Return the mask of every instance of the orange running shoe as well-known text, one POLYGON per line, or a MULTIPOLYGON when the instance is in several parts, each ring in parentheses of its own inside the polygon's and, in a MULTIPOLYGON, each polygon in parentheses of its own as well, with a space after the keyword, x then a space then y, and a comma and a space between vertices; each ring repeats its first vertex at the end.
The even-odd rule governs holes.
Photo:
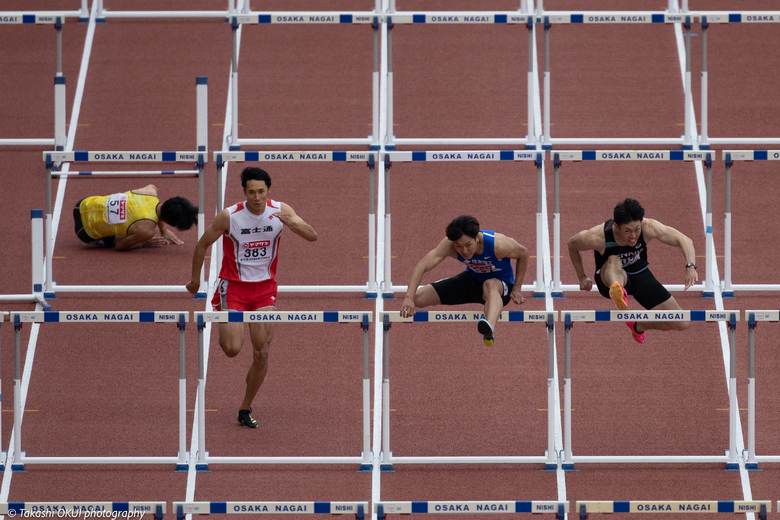
POLYGON ((631 335, 635 342, 640 343, 640 344, 644 342, 645 336, 646 331, 640 333, 636 332, 634 326, 636 322, 625 322, 631 331, 631 335))
POLYGON ((609 292, 610 298, 616 303, 617 307, 621 310, 627 310, 627 293, 625 289, 620 282, 614 282, 610 287, 609 292))

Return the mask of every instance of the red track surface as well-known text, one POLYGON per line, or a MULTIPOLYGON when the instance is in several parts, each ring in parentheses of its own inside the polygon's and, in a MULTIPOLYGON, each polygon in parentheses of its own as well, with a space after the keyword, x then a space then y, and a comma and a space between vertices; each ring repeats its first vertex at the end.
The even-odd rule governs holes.
MULTIPOLYGON (((546 337, 543 325, 501 325, 494 349, 485 349, 471 325, 394 326, 391 332, 391 445, 395 455, 541 455, 546 447, 546 337)), ((63 324, 40 327, 24 422, 24 446, 29 455, 172 455, 176 452, 178 337, 173 325, 84 326, 63 324)), ((574 454, 711 455, 728 448, 728 397, 718 331, 713 324, 695 324, 685 333, 650 332, 643 347, 631 342, 623 324, 575 325, 572 336, 574 454)), ((195 145, 195 76, 209 76, 209 148, 220 149, 228 84, 231 29, 219 21, 112 20, 96 29, 74 150, 189 150, 195 145)), ((234 421, 252 349, 229 361, 212 335, 207 395, 207 443, 211 455, 358 455, 361 448, 361 338, 357 325, 281 326, 273 342, 269 375, 255 404, 260 429, 241 429, 234 421)), ((521 137, 525 136, 527 35, 524 27, 397 26, 393 30, 395 133, 397 137, 521 137)), ((239 133, 243 137, 361 137, 371 132, 372 31, 367 27, 290 26, 245 28, 241 40, 239 133)), ((682 83, 672 26, 554 26, 551 35, 553 137, 664 137, 682 134, 682 83)), ((484 228, 500 230, 535 251, 536 175, 528 163, 395 164, 390 170, 394 284, 405 285, 413 265, 439 240, 449 219, 464 212, 476 215, 484 228)), ((275 197, 288 203, 320 233, 315 245, 286 236, 278 276, 280 284, 363 284, 367 275, 368 178, 365 166, 270 164, 275 197)), ((565 249, 566 238, 609 217, 615 203, 628 195, 642 201, 649 215, 691 236, 703 265, 705 236, 694 169, 690 163, 565 163, 561 170, 562 282, 576 283, 565 249)), ((774 98, 780 34, 770 25, 710 26, 710 137, 777 136, 778 107, 774 98)), ((186 245, 124 254, 85 248, 73 234, 70 208, 82 197, 156 184, 163 197, 182 195, 197 201, 196 180, 69 179, 54 254, 54 279, 62 284, 184 284, 197 232, 182 233, 186 245)), ((736 500, 744 497, 739 474, 717 465, 588 465, 565 475, 567 500, 736 500)), ((0 137, 52 136, 55 35, 52 27, 0 26, 0 137)), ((380 478, 383 500, 558 500, 556 474, 533 466, 400 466, 380 478)), ((196 500, 371 500, 371 476, 349 467, 212 465, 211 472, 197 475, 196 500)), ((32 466, 13 477, 8 500, 184 500, 188 476, 165 467, 32 466)), ((777 283, 773 207, 780 194, 771 163, 736 163, 733 172, 733 283, 777 283)), ((0 294, 29 291, 29 210, 45 206, 43 148, 21 147, 0 151, 2 234, 0 294)), ((771 346, 778 325, 764 323, 757 328, 758 453, 779 453, 780 405, 775 391, 779 361, 771 346)), ((204 310, 204 303, 181 295, 59 295, 52 310, 204 310)), ((356 295, 280 295, 280 310, 373 310, 375 304, 356 295)), ((63 32, 69 121, 87 26, 68 21, 63 32)), ((10 441, 13 335, 7 322, 2 328, 3 449, 10 441)), ((683 283, 680 252, 652 243, 649 253, 655 275, 665 283, 683 283)), ((749 474, 753 498, 780 500, 780 472, 775 464, 762 464, 763 471, 749 474)), ((715 246, 722 256, 723 166, 719 153, 713 168, 715 246)), ((612 303, 594 294, 567 293, 555 310, 610 309, 612 303)), ((739 293, 726 309, 777 309, 776 293, 739 293)), ((747 327, 737 326, 739 400, 746 409, 747 327)), ((188 409, 194 408, 197 355, 195 327, 188 326, 188 409)), ((547 2, 546 10, 626 8, 622 2, 547 2)), ((474 9, 469 2, 398 2, 402 10, 474 9)), ((215 167, 212 161, 206 168, 206 223, 215 212, 215 167)), ((716 304, 695 293, 674 295, 684 309, 714 309, 716 304)), ((694 37, 694 100, 699 118, 699 41, 694 37)), ((328 10, 371 10, 373 2, 329 2, 328 10)), ((227 204, 241 199, 235 164, 228 177, 227 204)), ((112 10, 156 8, 156 2, 111 2, 112 10)), ((692 2, 689 9, 734 9, 729 1, 692 2)), ((451 261, 440 266, 425 282, 459 271, 451 261)), ((774 9, 772 1, 740 2, 741 10, 774 9)), ((187 2, 166 8, 216 9, 211 2, 187 2)), ((517 9, 517 2, 480 3, 479 9, 517 9)), ((543 310, 544 302, 528 295, 522 310, 543 310)), ((661 10, 664 2, 633 2, 634 9, 661 10)), ((552 162, 547 163, 548 208, 552 208, 552 162)), ((557 332, 559 371, 562 375, 563 330, 557 332)), ((29 310, 33 305, 2 303, 0 310, 29 310)), ((29 2, 15 9, 49 9, 47 2, 29 2)), ((525 283, 535 279, 536 259, 531 259, 525 283)), ((288 2, 284 9, 307 10, 306 2, 288 2)), ((254 10, 275 10, 273 3, 262 2, 254 10)), ((401 302, 392 299, 384 308, 397 311, 401 302)), ((26 348, 30 328, 25 326, 21 345, 26 348)))

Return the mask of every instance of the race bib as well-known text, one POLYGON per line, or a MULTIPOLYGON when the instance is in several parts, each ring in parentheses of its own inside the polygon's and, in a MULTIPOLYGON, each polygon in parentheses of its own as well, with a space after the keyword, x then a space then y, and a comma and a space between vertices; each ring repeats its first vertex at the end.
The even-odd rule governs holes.
POLYGON ((109 196, 106 205, 106 222, 109 224, 124 224, 127 220, 127 207, 128 195, 125 193, 118 193, 109 196))
POLYGON ((250 241, 241 243, 241 248, 239 252, 239 256, 237 260, 241 263, 248 263, 264 261, 269 257, 271 242, 268 240, 261 240, 257 241, 250 241))

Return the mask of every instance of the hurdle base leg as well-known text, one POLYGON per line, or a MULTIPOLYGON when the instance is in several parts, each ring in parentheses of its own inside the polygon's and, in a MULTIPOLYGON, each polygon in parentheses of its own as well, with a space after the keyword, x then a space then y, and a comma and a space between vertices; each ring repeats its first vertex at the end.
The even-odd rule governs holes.
POLYGON ((533 294, 533 299, 545 299, 546 297, 546 293, 544 292, 536 292, 536 290, 533 294))
POLYGON ((734 299, 736 298, 733 291, 723 291, 722 294, 722 298, 725 299, 734 299))
POLYGON ((702 295, 702 299, 714 299, 714 292, 712 291, 703 291, 702 295))
MULTIPOLYGON (((187 463, 177 463, 176 468, 173 472, 188 472, 189 470, 189 462, 185 462, 187 463)), ((191 460, 190 458, 190 454, 189 450, 187 451, 186 452, 186 459, 187 461, 191 460)))
POLYGON ((176 512, 176 516, 177 520, 184 520, 185 516, 183 512, 183 508, 180 504, 179 506, 178 504, 176 512))
POLYGON ((396 298, 392 292, 383 292, 382 297, 385 300, 395 300, 396 298))
POLYGON ((764 470, 760 469, 759 470, 757 463, 746 463, 745 465, 745 469, 749 471, 757 471, 759 472, 764 470))
MULTIPOLYGON (((357 472, 372 472, 373 470, 373 463, 368 462, 370 463, 361 463, 360 467, 357 472)), ((362 457, 364 453, 362 450, 361 453, 361 457, 362 457)))
POLYGON ((551 297, 554 299, 566 299, 563 295, 562 291, 554 291, 551 293, 551 297))
MULTIPOLYGON (((383 472, 394 472, 393 465, 392 463, 386 463, 382 462, 381 464, 380 462, 380 471, 383 472)), ((380 451, 380 460, 382 460, 383 456, 383 455, 380 451)), ((392 455, 392 450, 389 454, 391 459, 392 455)))

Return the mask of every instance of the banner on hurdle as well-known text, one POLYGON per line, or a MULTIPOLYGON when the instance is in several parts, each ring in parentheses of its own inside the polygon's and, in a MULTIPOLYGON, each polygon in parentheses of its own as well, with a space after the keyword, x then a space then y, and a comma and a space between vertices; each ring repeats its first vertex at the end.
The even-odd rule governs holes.
POLYGON ((679 14, 671 14, 663 12, 649 12, 634 11, 630 12, 587 12, 583 13, 549 14, 544 14, 550 24, 653 24, 686 23, 686 18, 690 21, 693 17, 691 13, 679 14))
POLYGON ((743 161, 765 161, 780 160, 780 150, 722 150, 722 160, 743 161))
POLYGON ((673 150, 669 151, 663 150, 582 150, 578 151, 555 151, 553 155, 561 161, 573 161, 577 162, 582 161, 690 161, 705 160, 709 157, 713 161, 716 157, 715 151, 709 150, 699 150, 695 151, 685 150, 673 150))
POLYGON ((198 451, 196 471, 208 471, 208 463, 258 464, 359 464, 362 471, 370 471, 372 466, 370 443, 370 391, 369 368, 369 324, 372 320, 372 313, 368 311, 323 311, 259 312, 211 311, 211 312, 194 312, 194 319, 198 327, 198 377, 196 418, 198 426, 198 451), (327 456, 317 457, 295 456, 284 457, 266 456, 261 457, 211 456, 206 449, 205 422, 205 376, 204 327, 210 323, 264 323, 268 324, 283 323, 309 324, 320 323, 360 323, 363 332, 362 383, 363 424, 362 428, 363 448, 360 456, 327 456))
MULTIPOLYGON (((416 311, 414 315, 409 317, 402 317, 399 311, 380 311, 380 320, 384 320, 386 315, 390 322, 404 322, 408 323, 417 322, 476 322, 482 319, 486 319, 484 313, 480 311, 416 311)), ((499 317, 499 321, 510 322, 547 322, 551 317, 553 321, 558 321, 558 311, 502 311, 499 317)))
POLYGON ((0 24, 48 24, 63 23, 65 22, 65 18, 64 14, 19 14, 7 15, 0 12, 0 24))
POLYGON ((285 12, 273 12, 236 15, 237 24, 371 24, 375 22, 379 23, 379 18, 376 13, 368 12, 359 13, 359 12, 346 13, 332 12, 296 12, 289 11, 285 12))
POLYGON ((214 161, 218 163, 222 162, 368 162, 372 157, 376 160, 376 152, 356 151, 250 151, 243 152, 239 151, 221 151, 219 152, 213 152, 214 161))
POLYGON ((208 154, 204 152, 180 151, 73 151, 69 152, 63 151, 43 152, 43 161, 48 162, 193 162, 207 162, 208 154))
POLYGON ((698 15, 701 19, 705 16, 708 23, 780 23, 780 11, 772 11, 762 12, 756 11, 754 12, 732 13, 710 13, 698 15))
POLYGON ((380 501, 374 503, 374 511, 380 520, 387 514, 427 514, 432 513, 436 514, 459 513, 473 514, 518 513, 552 513, 556 514, 569 512, 570 505, 568 501, 380 501))
POLYGON ((475 150, 468 150, 464 151, 396 151, 386 152, 385 154, 391 161, 402 162, 471 161, 537 161, 545 159, 545 151, 537 150, 493 150, 489 151, 475 150))
POLYGON ((541 23, 542 19, 538 16, 525 14, 519 14, 516 12, 490 12, 480 11, 458 12, 443 12, 432 12, 418 13, 398 12, 387 15, 391 22, 395 24, 521 24, 526 25, 530 19, 532 23, 541 23))
POLYGON ((183 515, 192 514, 332 514, 336 515, 347 514, 354 514, 363 519, 365 514, 369 509, 369 503, 360 501, 354 502, 302 502, 237 502, 197 501, 193 502, 173 501, 172 506, 177 514, 177 518, 183 518, 183 515))
POLYGON ((582 519, 583 507, 585 513, 757 513, 765 508, 765 512, 771 512, 771 501, 760 500, 738 501, 689 501, 575 501, 576 512, 580 512, 582 519))
POLYGON ((10 518, 17 515, 21 517, 32 516, 46 516, 63 518, 84 516, 85 518, 94 517, 128 518, 141 517, 147 514, 153 514, 158 520, 162 520, 163 516, 167 511, 165 501, 153 502, 123 502, 115 501, 113 502, 10 502, 0 503, 0 515, 6 515, 10 518))
POLYGON ((12 471, 24 471, 24 464, 159 464, 166 463, 176 464, 176 471, 188 471, 188 453, 186 449, 186 415, 185 330, 190 314, 186 311, 36 311, 32 312, 11 312, 14 325, 14 421, 13 429, 14 447, 12 471), (179 387, 178 404, 179 408, 178 447, 178 456, 173 456, 36 456, 30 457, 22 448, 22 387, 20 335, 22 323, 177 323, 179 331, 179 387))
POLYGON ((642 311, 589 310, 587 311, 565 311, 570 317, 572 322, 604 322, 609 321, 616 322, 639 321, 664 322, 673 321, 679 322, 722 321, 728 321, 733 314, 736 319, 740 320, 740 310, 719 311, 703 310, 684 310, 642 311))

